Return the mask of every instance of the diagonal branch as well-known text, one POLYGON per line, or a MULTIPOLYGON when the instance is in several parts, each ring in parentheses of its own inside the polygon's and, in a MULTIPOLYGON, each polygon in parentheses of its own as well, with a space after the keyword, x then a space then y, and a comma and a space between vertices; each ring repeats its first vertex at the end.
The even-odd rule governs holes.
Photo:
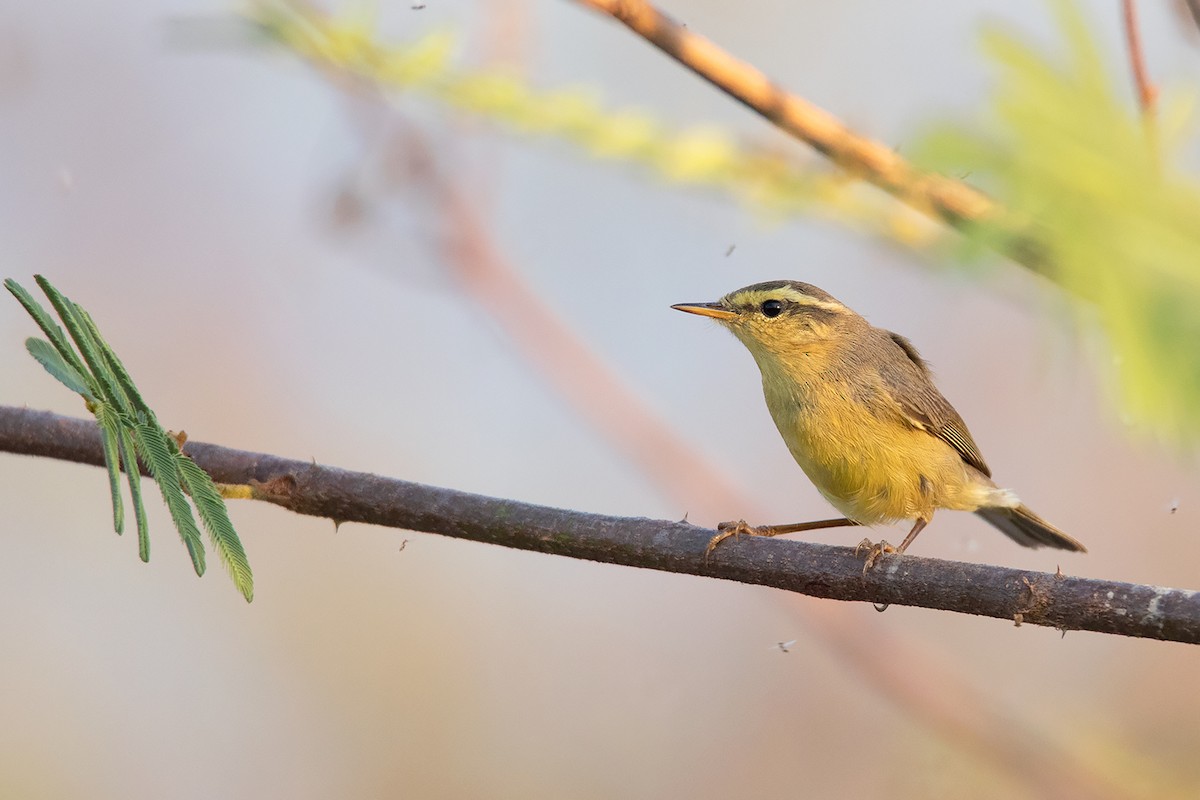
POLYGON ((580 4, 609 15, 684 66, 785 131, 813 147, 849 173, 866 180, 918 210, 956 229, 984 223, 1005 234, 995 241, 1006 256, 1036 272, 1045 271, 1046 251, 1029 226, 1018 221, 1008 209, 964 182, 918 169, 887 145, 856 133, 832 114, 775 84, 756 67, 729 54, 711 41, 681 25, 644 0, 574 0, 580 4))
MULTIPOLYGON (((704 551, 713 532, 687 523, 596 515, 488 497, 209 444, 188 442, 185 451, 219 483, 252 484, 256 497, 301 514, 415 530, 564 556, 763 585, 823 598, 924 607, 1067 629, 1200 644, 1200 592, 1081 578, 910 556, 888 556, 867 576, 851 548, 804 542, 751 538, 725 545, 707 562, 704 551)), ((44 412, 0 406, 0 450, 98 465, 104 464, 102 444, 95 423, 44 412)))
POLYGON ((832 114, 779 87, 753 65, 735 58, 707 39, 682 26, 643 0, 576 0, 582 4, 613 17, 677 61, 784 130, 802 140, 850 172, 957 227, 966 222, 979 222, 1001 211, 989 197, 962 182, 918 170, 888 146, 855 133, 832 114))

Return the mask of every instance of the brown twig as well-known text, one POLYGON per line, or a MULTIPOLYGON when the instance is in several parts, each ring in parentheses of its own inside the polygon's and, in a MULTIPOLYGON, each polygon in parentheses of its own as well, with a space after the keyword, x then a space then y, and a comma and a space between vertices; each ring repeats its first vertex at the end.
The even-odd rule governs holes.
POLYGON ((1159 89, 1150 80, 1145 60, 1137 17, 1136 0, 1122 0, 1122 9, 1123 23, 1132 73, 1140 107, 1144 116, 1148 119, 1154 116, 1159 89))
POLYGON ((782 129, 804 141, 848 171, 867 180, 908 203, 956 227, 969 223, 1000 219, 1003 211, 986 195, 959 181, 918 170, 887 145, 857 134, 830 113, 779 87, 753 65, 733 57, 710 41, 679 24, 643 0, 575 0, 581 4, 611 16, 674 59, 782 129))
MULTIPOLYGON (((1200 592, 1095 580, 911 556, 887 556, 865 576, 854 548, 754 537, 724 544, 711 559, 705 551, 713 532, 687 523, 605 516, 526 504, 210 444, 188 441, 183 450, 218 483, 252 485, 256 498, 306 515, 433 533, 557 555, 763 585, 823 598, 922 607, 1010 620, 1019 613, 1024 624, 1200 644, 1200 592)), ((103 466, 103 447, 95 421, 0 405, 0 450, 103 466)))
MULTIPOLYGON (((1182 10, 1186 11, 1189 16, 1192 27, 1200 31, 1200 0, 1185 0, 1182 4, 1183 8, 1182 10)), ((1197 30, 1192 30, 1193 36, 1197 30)))
POLYGON ((852 175, 865 179, 921 212, 956 229, 985 224, 996 234, 990 239, 999 253, 1037 273, 1047 273, 1049 256, 1034 224, 1011 213, 1008 209, 966 183, 941 175, 918 170, 889 146, 858 134, 830 113, 779 87, 757 68, 729 54, 704 37, 675 22, 644 0, 573 0, 615 18, 675 60, 783 130, 804 141, 852 175))

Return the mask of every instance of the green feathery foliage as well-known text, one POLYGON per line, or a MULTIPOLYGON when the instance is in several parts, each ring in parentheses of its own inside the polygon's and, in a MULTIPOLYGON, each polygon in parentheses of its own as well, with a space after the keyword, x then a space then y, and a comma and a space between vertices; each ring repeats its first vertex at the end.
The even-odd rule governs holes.
MULTIPOLYGON (((954 175, 966 171, 1015 214, 1033 221, 1045 275, 1093 306, 1110 343, 1120 392, 1130 417, 1173 442, 1187 442, 1200 433, 1200 180, 1177 169, 1174 156, 1184 132, 1182 106, 1170 103, 1157 121, 1141 118, 1130 100, 1119 95, 1093 37, 1075 4, 1060 0, 1052 3, 1067 51, 1059 59, 1012 35, 993 30, 984 35, 983 45, 999 72, 988 116, 977 126, 943 126, 925 139, 920 152, 925 164, 954 175)), ((974 254, 995 243, 996 232, 980 228, 967 235, 974 254)))
POLYGON ((39 275, 34 277, 65 326, 74 347, 55 321, 21 285, 10 279, 4 283, 46 335, 48 340, 29 338, 25 344, 29 352, 54 377, 84 398, 87 407, 96 417, 100 429, 112 497, 114 528, 119 535, 124 530, 124 506, 120 486, 120 471, 125 471, 135 515, 141 560, 149 561, 148 526, 142 497, 138 456, 156 482, 199 576, 205 572, 205 552, 185 489, 212 543, 247 602, 253 598, 253 577, 245 554, 218 489, 209 476, 182 452, 176 438, 163 429, 135 386, 122 362, 103 338, 90 315, 39 275))
POLYGON ((710 124, 678 130, 640 110, 606 108, 589 87, 537 89, 515 72, 499 67, 480 70, 463 69, 452 62, 458 39, 446 30, 427 33, 408 43, 384 43, 377 39, 377 19, 367 3, 344 2, 331 14, 297 0, 261 0, 250 5, 245 16, 264 40, 277 45, 321 68, 371 85, 391 94, 418 95, 501 126, 520 136, 549 138, 570 144, 592 158, 637 166, 662 181, 721 192, 773 217, 798 214, 823 215, 912 247, 926 247, 943 234, 926 216, 849 177, 839 169, 815 159, 802 165, 782 152, 742 144, 730 133, 710 124))

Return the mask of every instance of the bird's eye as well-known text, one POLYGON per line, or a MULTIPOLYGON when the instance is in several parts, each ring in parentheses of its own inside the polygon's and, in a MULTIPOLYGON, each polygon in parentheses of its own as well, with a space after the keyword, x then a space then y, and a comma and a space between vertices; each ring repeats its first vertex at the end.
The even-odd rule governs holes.
POLYGON ((761 310, 764 316, 771 318, 777 317, 783 312, 784 306, 781 300, 771 299, 763 302, 761 306, 761 310))

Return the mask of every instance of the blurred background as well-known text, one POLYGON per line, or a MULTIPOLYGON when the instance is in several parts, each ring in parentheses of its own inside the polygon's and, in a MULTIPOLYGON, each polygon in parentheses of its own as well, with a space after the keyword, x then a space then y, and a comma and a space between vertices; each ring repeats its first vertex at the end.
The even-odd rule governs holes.
MULTIPOLYGON (((1105 343, 1073 323, 1062 291, 1005 262, 967 272, 822 209, 806 216, 755 207, 708 187, 464 111, 428 93, 388 93, 249 33, 239 4, 216 2, 0 3, 0 245, 6 278, 42 273, 92 313, 166 426, 203 440, 562 508, 705 523, 746 516, 776 523, 831 515, 777 438, 751 357, 716 326, 668 310, 670 303, 711 300, 750 282, 787 277, 813 283, 920 347, 1002 484, 1091 549, 1086 556, 1021 549, 971 515, 946 513, 918 540, 918 554, 1167 586, 1198 587, 1200 496, 1194 457, 1132 431, 1110 388, 1105 343), (671 467, 651 469, 586 402, 588 381, 610 386, 609 374, 697 454, 728 494, 671 480, 671 467), (587 366, 570 392, 537 343, 568 329, 610 372, 587 366)), ((103 470, 0 453, 4 531, 0 564, 0 797, 823 797, 1193 797, 1200 789, 1200 650, 893 606, 887 613, 730 583, 587 563, 420 534, 298 517, 268 506, 237 502, 230 509, 256 575, 256 600, 248 607, 218 567, 198 581, 158 498, 150 497, 153 561, 141 565, 133 538, 113 536, 103 470)), ((856 3, 682 2, 665 10, 862 132, 903 149, 934 121, 975 115, 995 76, 977 43, 981 27, 999 24, 1054 49, 1059 37, 1046 4, 989 2, 856 3)), ((537 90, 590 93, 604 109, 635 108, 673 130, 720 129, 746 147, 807 163, 807 151, 610 20, 562 0, 429 0, 380 5, 373 35, 396 46, 451 32, 456 70, 506 70, 537 90)), ((14 301, 0 302, 0 402, 82 416, 86 410, 23 351, 35 327, 14 301)), ((1153 78, 1164 86, 1195 87, 1200 63, 1195 27, 1173 4, 1144 4, 1140 22, 1153 78)), ((1134 106, 1117 3, 1086 5, 1086 17, 1120 89, 1134 106)), ((850 545, 860 536, 832 529, 813 539, 850 545)))

